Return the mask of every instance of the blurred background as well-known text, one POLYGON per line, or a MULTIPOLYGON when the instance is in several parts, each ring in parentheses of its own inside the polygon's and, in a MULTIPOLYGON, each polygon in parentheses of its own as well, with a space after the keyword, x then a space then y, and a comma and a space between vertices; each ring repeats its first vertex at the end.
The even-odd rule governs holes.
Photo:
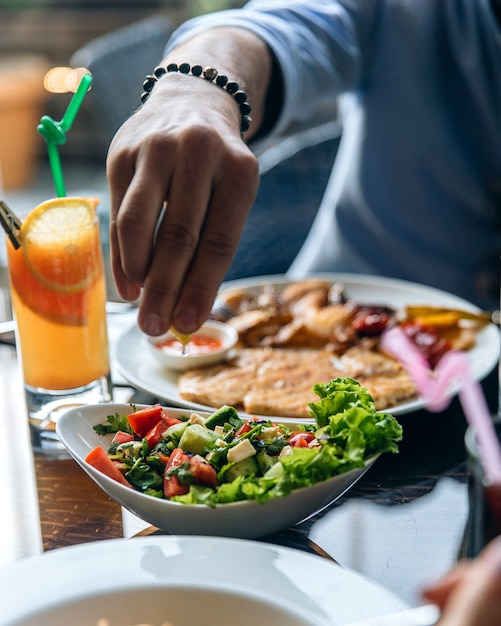
MULTIPOLYGON (((185 20, 203 13, 242 6, 243 0, 0 0, 0 197, 20 218, 41 202, 56 195, 45 140, 37 131, 41 116, 47 115, 57 122, 61 121, 81 78, 83 68, 88 68, 95 77, 63 145, 58 147, 67 195, 92 195, 100 198, 99 212, 101 220, 103 244, 107 260, 109 212, 109 197, 105 173, 106 154, 113 134, 139 105, 144 77, 158 64, 170 33, 185 20)), ((8 303, 1 301, 8 297, 5 240, 0 235, 0 320, 10 316, 8 303)), ((107 263, 109 299, 117 298, 107 263)))
MULTIPOLYGON (((140 51, 140 41, 134 41, 134 30, 140 22, 168 24, 171 29, 187 19, 198 14, 242 5, 244 1, 220 0, 0 0, 0 161, 3 191, 8 192, 20 189, 33 182, 47 158, 43 138, 35 131, 41 115, 46 114, 60 121, 72 94, 51 93, 44 88, 44 76, 50 68, 71 66, 73 56, 86 46, 103 37, 124 29, 120 44, 130 44, 125 53, 136 56, 140 51)), ((68 136, 68 141, 60 151, 65 169, 75 166, 98 168, 103 167, 109 139, 109 129, 103 126, 94 94, 89 93, 68 136)), ((110 86, 116 79, 113 64, 106 72, 110 86)), ((140 80, 133 95, 137 103, 142 89, 140 80)), ((108 95, 96 93, 103 88, 95 83, 96 98, 108 95)), ((141 37, 148 41, 147 30, 143 30, 141 37)), ((149 67, 142 69, 142 76, 153 69, 149 67)), ((125 55, 122 67, 129 62, 125 55)), ((161 36, 154 32, 153 38, 161 36)))
MULTIPOLYGON (((160 61, 167 40, 173 30, 187 19, 204 13, 243 6, 244 0, 0 0, 0 198, 21 217, 41 202, 56 195, 44 139, 36 130, 42 115, 47 115, 57 122, 61 120, 86 67, 93 76, 93 83, 59 152, 65 181, 66 195, 92 195, 102 199, 99 207, 104 247, 108 246, 109 200, 105 170, 108 146, 116 130, 139 106, 144 78, 160 61)), ((337 150, 340 134, 340 124, 335 120, 280 140, 259 155, 261 175, 260 190, 244 229, 237 253, 225 280, 267 274, 284 273, 298 252, 315 216, 325 188, 337 150), (294 223, 289 219, 292 211, 295 216, 294 223)), ((0 239, 0 289, 5 283, 5 245, 0 239)), ((108 267, 109 298, 115 300, 114 285, 108 267)))

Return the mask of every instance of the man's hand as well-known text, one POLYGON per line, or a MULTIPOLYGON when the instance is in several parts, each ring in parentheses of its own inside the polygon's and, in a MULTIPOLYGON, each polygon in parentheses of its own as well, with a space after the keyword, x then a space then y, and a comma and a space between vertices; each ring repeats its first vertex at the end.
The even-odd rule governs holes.
MULTIPOLYGON (((241 115, 234 97, 202 78, 172 72, 158 80, 145 104, 122 126, 113 140, 108 154, 107 169, 111 198, 110 241, 112 268, 118 291, 125 300, 136 300, 142 290, 138 322, 142 330, 151 335, 160 335, 172 325, 179 331, 189 333, 195 331, 209 315, 215 296, 234 255, 244 223, 258 190, 259 172, 257 160, 242 139, 240 131, 241 115)), ((244 28, 217 28, 202 32, 170 52, 163 65, 172 62, 215 67, 221 73, 236 81, 247 94, 252 108, 252 124, 244 138, 249 139, 260 128, 272 70, 272 59, 269 49, 261 39, 244 28)))
POLYGON ((143 289, 138 324, 148 334, 159 335, 173 325, 180 331, 189 333, 197 329, 208 316, 219 286, 233 258, 246 217, 257 192, 259 180, 258 162, 240 137, 239 112, 231 96, 203 79, 176 74, 159 80, 146 104, 119 130, 110 147, 107 166, 111 197, 110 243, 112 267, 118 291, 125 300, 135 300, 143 289))
POLYGON ((478 558, 470 562, 465 561, 460 563, 438 582, 424 591, 426 598, 439 606, 442 610, 442 617, 437 626, 499 626, 501 622, 501 536, 490 543, 478 558))

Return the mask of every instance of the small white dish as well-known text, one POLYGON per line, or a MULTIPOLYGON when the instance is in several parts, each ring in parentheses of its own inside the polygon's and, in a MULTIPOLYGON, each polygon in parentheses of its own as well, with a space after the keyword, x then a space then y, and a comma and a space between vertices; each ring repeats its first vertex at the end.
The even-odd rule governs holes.
MULTIPOLYGON (((133 408, 126 404, 99 404, 75 408, 63 414, 56 424, 57 434, 71 455, 100 487, 119 504, 143 520, 164 531, 173 534, 219 536, 242 538, 255 538, 281 531, 306 519, 330 505, 353 485, 375 461, 377 457, 370 459, 363 468, 353 470, 312 486, 296 490, 285 497, 272 499, 263 504, 251 500, 219 505, 212 508, 203 504, 190 505, 150 496, 123 485, 110 478, 87 463, 84 457, 98 445, 106 449, 110 446, 113 435, 99 435, 93 430, 94 425, 105 423, 108 415, 132 413, 133 408)), ((184 409, 167 408, 169 416, 178 417, 189 415, 191 411, 184 409)))
POLYGON ((167 623, 177 626, 224 626, 264 624, 268 626, 341 626, 350 622, 406 608, 404 602, 382 586, 325 558, 298 550, 261 542, 219 538, 167 536, 100 541, 54 550, 38 556, 27 558, 0 570, 0 622, 5 626, 52 626, 59 623, 78 626, 150 624, 157 626, 167 623))
POLYGON ((234 328, 227 324, 220 322, 209 320, 203 324, 201 328, 191 335, 187 352, 183 353, 181 344, 170 330, 162 336, 154 337, 145 336, 145 342, 149 351, 161 366, 176 371, 183 371, 193 368, 213 365, 224 360, 230 350, 234 347, 238 340, 238 333, 234 328), (213 340, 221 345, 202 353, 199 349, 201 343, 204 339, 213 340), (175 342, 173 347, 165 346, 170 340, 175 342))

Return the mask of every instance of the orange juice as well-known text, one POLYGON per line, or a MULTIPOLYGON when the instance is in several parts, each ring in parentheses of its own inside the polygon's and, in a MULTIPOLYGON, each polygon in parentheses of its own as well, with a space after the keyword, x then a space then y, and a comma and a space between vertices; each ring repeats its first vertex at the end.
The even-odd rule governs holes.
POLYGON ((17 335, 25 385, 38 390, 73 390, 84 387, 109 374, 109 357, 105 309, 106 295, 98 218, 94 214, 95 205, 84 199, 63 198, 45 203, 36 209, 27 217, 20 230, 21 246, 17 250, 7 241, 8 260, 13 306, 17 327, 17 335), (76 214, 81 201, 88 206, 76 214), (63 204, 63 214, 56 211, 63 204), (64 213, 69 211, 69 218, 64 213))

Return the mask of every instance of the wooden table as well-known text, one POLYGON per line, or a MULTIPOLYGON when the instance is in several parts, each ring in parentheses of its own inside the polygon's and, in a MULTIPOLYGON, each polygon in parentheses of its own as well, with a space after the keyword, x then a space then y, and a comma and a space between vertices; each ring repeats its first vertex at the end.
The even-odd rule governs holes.
MULTIPOLYGON (((466 549, 465 532, 468 516, 467 479, 463 439, 466 424, 458 402, 454 400, 445 412, 438 414, 419 411, 398 417, 404 428, 404 438, 398 455, 385 454, 352 489, 327 510, 300 525, 263 540, 329 555, 341 565, 355 570, 386 586, 410 604, 418 604, 421 585, 445 572, 466 549)), ((7 565, 20 558, 79 543, 158 532, 126 512, 99 489, 74 461, 49 459, 32 453, 25 410, 23 391, 14 346, 0 343, 0 427, 3 434, 2 456, 2 514, 0 518, 0 565, 7 565)), ((156 400, 125 386, 115 389, 117 401, 151 402, 156 400)), ((493 372, 483 383, 491 409, 497 409, 497 373, 493 372)))

